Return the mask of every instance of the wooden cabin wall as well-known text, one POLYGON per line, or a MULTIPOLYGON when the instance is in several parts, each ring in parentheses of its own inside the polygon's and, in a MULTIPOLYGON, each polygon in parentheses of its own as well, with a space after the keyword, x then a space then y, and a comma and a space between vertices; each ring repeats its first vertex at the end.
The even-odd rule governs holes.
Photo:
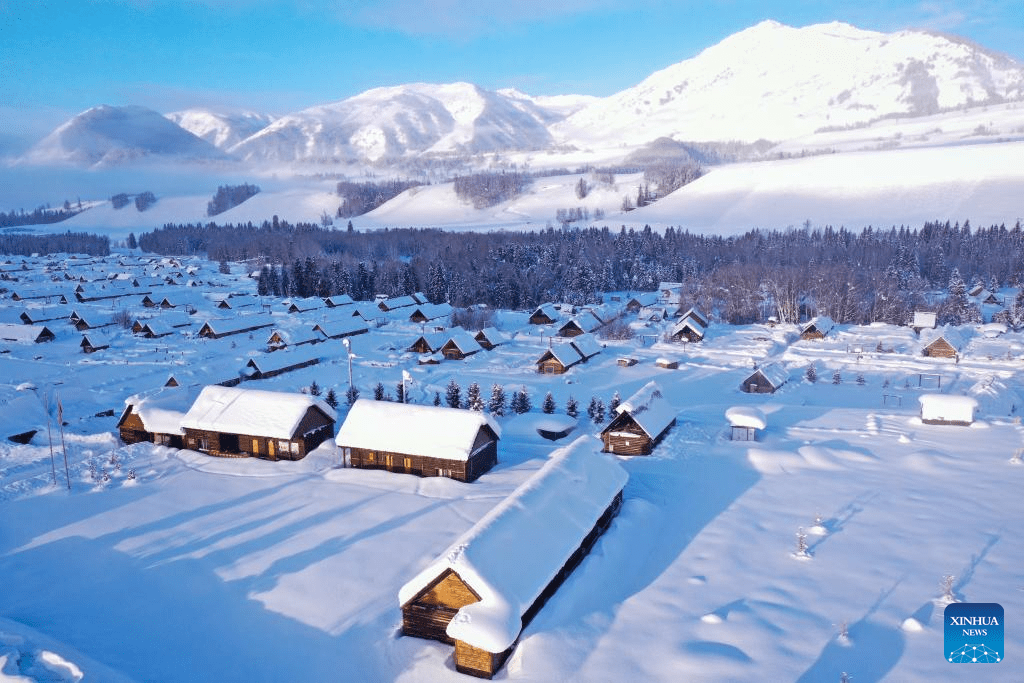
POLYGON ((445 476, 460 481, 471 482, 493 467, 497 460, 497 446, 496 441, 466 460, 450 460, 419 455, 358 448, 350 448, 350 461, 352 467, 366 469, 378 469, 424 477, 445 476))
POLYGON ((462 641, 455 641, 455 660, 456 670, 462 673, 481 678, 491 679, 496 671, 503 665, 512 649, 502 653, 491 653, 481 649, 473 647, 462 641))
POLYGON ((928 357, 954 358, 957 354, 956 350, 945 340, 940 338, 925 347, 923 354, 928 357))
POLYGON ((542 374, 564 374, 568 369, 560 363, 557 359, 551 358, 538 362, 538 372, 542 374))
POLYGON ((747 393, 770 394, 775 392, 776 388, 772 386, 768 380, 758 373, 744 380, 741 389, 747 393))
POLYGON ((456 642, 447 635, 446 629, 451 620, 460 608, 480 601, 480 597, 469 587, 455 571, 447 569, 435 581, 402 607, 403 617, 403 634, 452 644, 456 642))

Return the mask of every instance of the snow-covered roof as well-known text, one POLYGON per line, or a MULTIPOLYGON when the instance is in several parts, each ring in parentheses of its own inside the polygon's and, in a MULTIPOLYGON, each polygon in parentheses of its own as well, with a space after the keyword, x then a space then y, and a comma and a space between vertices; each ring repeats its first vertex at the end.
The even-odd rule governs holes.
POLYGON ((930 329, 935 327, 936 323, 936 312, 915 311, 913 315, 913 319, 911 327, 915 328, 930 329))
POLYGON ((453 312, 452 306, 447 303, 433 304, 428 303, 415 306, 413 311, 409 315, 410 318, 418 312, 427 320, 432 320, 449 315, 453 312))
POLYGON ((474 336, 466 330, 462 328, 453 328, 447 334, 446 340, 443 346, 447 346, 449 342, 454 344, 462 353, 468 355, 482 350, 481 346, 474 336))
POLYGON ((690 317, 684 317, 675 323, 671 331, 671 335, 677 335, 688 329, 692 333, 701 338, 703 338, 705 330, 704 326, 697 319, 690 317))
POLYGON ((406 295, 404 296, 395 297, 385 299, 378 304, 380 310, 389 311, 400 308, 404 308, 417 305, 419 302, 410 295, 406 295))
POLYGON ((658 292, 648 292, 646 293, 639 293, 632 297, 627 301, 627 305, 634 303, 642 308, 645 307, 651 306, 657 303, 658 299, 658 292))
POLYGON ((250 329, 257 329, 273 325, 277 319, 270 314, 259 313, 259 314, 240 315, 226 318, 214 318, 208 319, 204 322, 204 326, 208 326, 216 335, 223 335, 227 333, 242 331, 250 329))
POLYGON ((544 303, 537 307, 531 315, 531 317, 538 314, 541 314, 552 320, 558 320, 563 316, 553 303, 544 303))
POLYGON ((542 467, 481 519, 399 591, 399 604, 404 605, 448 569, 453 570, 482 599, 460 609, 447 626, 447 636, 489 652, 502 652, 512 645, 522 630, 522 616, 576 550, 627 481, 628 474, 613 458, 596 453, 593 438, 582 436, 566 447, 556 450, 542 467))
POLYGON ((146 431, 158 434, 176 434, 183 435, 182 421, 196 398, 197 392, 196 388, 179 387, 165 387, 149 396, 132 396, 125 400, 125 405, 132 408, 133 412, 139 416, 146 431))
POLYGON ((319 297, 311 297, 309 298, 294 298, 285 302, 285 308, 288 312, 297 313, 312 311, 322 309, 327 307, 325 300, 319 297))
POLYGON ((475 338, 480 339, 481 337, 493 345, 498 345, 510 341, 509 337, 502 332, 493 327, 488 327, 479 331, 475 336, 475 338))
POLYGON ((945 340, 954 350, 961 351, 965 348, 969 340, 969 333, 966 328, 948 325, 931 329, 925 329, 920 332, 920 339, 923 346, 927 347, 939 340, 940 338, 945 340))
POLYGON ((580 353, 572 344, 564 343, 559 344, 554 344, 544 352, 537 363, 541 363, 548 354, 549 354, 563 366, 567 368, 583 361, 584 357, 580 353))
POLYGON ((431 332, 419 335, 409 346, 409 349, 422 339, 430 350, 429 351, 434 352, 440 349, 449 339, 449 335, 444 332, 431 332))
POLYGON ((349 294, 340 294, 328 297, 324 299, 325 303, 332 307, 344 306, 353 304, 354 301, 349 294))
POLYGON ((489 415, 476 411, 436 406, 358 399, 351 408, 336 437, 336 444, 342 447, 371 449, 379 451, 419 455, 443 459, 466 461, 470 456, 477 435, 481 427, 487 426, 500 438, 500 427, 489 415))
POLYGON ((726 419, 730 422, 731 426, 751 428, 763 430, 767 425, 766 418, 763 412, 755 407, 745 406, 735 406, 727 409, 725 413, 726 419))
POLYGON ((223 299, 217 304, 217 308, 222 308, 235 310, 240 308, 261 307, 261 301, 259 297, 252 295, 239 295, 237 296, 230 296, 223 299))
POLYGON ((972 397, 960 395, 936 394, 924 394, 918 397, 922 408, 922 417, 926 419, 940 419, 962 421, 971 421, 978 406, 978 401, 972 397))
POLYGON ((695 306, 691 306, 682 316, 684 319, 691 318, 701 325, 701 326, 706 328, 709 324, 709 320, 700 309, 695 306))
POLYGON ((333 420, 338 419, 335 411, 323 401, 317 398, 301 394, 212 385, 204 388, 180 423, 183 428, 230 433, 255 435, 290 440, 310 407, 316 407, 333 420))
POLYGON ((0 340, 20 342, 37 342, 41 336, 50 331, 46 326, 38 325, 30 325, 11 323, 0 323, 0 340))
POLYGON ((813 328, 823 335, 826 335, 834 328, 835 324, 833 320, 827 316, 817 316, 806 323, 805 323, 801 329, 801 333, 804 333, 813 328))
POLYGON ((283 350, 259 354, 248 359, 246 366, 263 375, 270 373, 284 370, 308 363, 313 364, 321 359, 322 353, 316 346, 307 346, 293 350, 283 350))
POLYGON ((598 354, 602 351, 603 347, 598 338, 592 334, 582 334, 570 339, 569 344, 574 347, 577 351, 584 359, 588 359, 598 354))
POLYGON ((651 381, 621 403, 616 409, 617 414, 628 413, 650 438, 655 438, 665 430, 676 417, 676 412, 664 398, 660 387, 655 381, 651 381))
POLYGON ((788 381, 789 374, 785 367, 779 363, 769 363, 759 367, 754 372, 759 372, 773 387, 778 388, 788 381))

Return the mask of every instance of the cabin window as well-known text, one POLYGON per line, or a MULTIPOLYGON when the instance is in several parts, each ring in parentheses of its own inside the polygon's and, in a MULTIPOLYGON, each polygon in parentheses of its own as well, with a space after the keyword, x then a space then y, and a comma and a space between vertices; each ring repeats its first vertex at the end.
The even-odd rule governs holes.
POLYGON ((373 463, 371 462, 375 462, 375 453, 371 451, 372 452, 368 452, 367 457, 367 461, 373 463))
POLYGON ((283 453, 288 453, 294 445, 287 441, 282 440, 278 442, 279 451, 283 453))
POLYGON ((411 458, 407 457, 405 458, 404 459, 404 466, 408 471, 408 469, 412 469, 412 462, 411 458))
POLYGON ((385 455, 386 467, 390 469, 393 465, 393 455, 389 454, 385 455))
POLYGON ((164 446, 170 445, 171 441, 170 435, 164 434, 158 434, 157 437, 157 442, 161 445, 166 445, 164 446))
POLYGON ((290 450, 293 455, 297 455, 299 452, 299 447, 298 443, 294 442, 290 442, 290 450))
POLYGON ((255 455, 259 453, 259 443, 258 439, 254 438, 252 440, 252 451, 255 455))
POLYGON ((209 437, 198 437, 198 448, 201 450, 209 450, 210 446, 209 445, 209 437))
POLYGON ((452 478, 452 469, 445 469, 439 468, 436 470, 437 476, 442 476, 452 478))

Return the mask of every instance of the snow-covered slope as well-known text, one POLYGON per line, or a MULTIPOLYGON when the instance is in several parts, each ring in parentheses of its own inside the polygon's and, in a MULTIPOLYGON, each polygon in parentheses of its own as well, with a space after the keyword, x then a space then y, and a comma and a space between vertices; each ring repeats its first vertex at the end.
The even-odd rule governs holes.
POLYGON ((373 89, 339 102, 311 108, 282 117, 266 128, 233 147, 231 151, 243 159, 267 161, 311 161, 359 159, 379 160, 427 152, 453 152, 476 153, 503 150, 544 149, 552 143, 545 125, 553 116, 527 100, 508 97, 468 83, 444 84, 413 84, 373 89))
POLYGON ((165 116, 170 120, 194 135, 221 149, 227 149, 256 133, 273 122, 274 118, 270 115, 251 112, 222 113, 204 109, 195 108, 170 113, 165 116))
POLYGON ((892 114, 925 115, 970 104, 1024 99, 1024 65, 954 38, 914 30, 888 34, 862 30, 840 22, 797 28, 767 21, 732 36, 694 57, 655 73, 640 84, 588 106, 552 128, 555 139, 585 147, 618 146, 623 140, 637 145, 663 136, 687 140, 783 140, 823 128, 851 126, 892 114))
POLYGON ((102 166, 113 165, 143 158, 163 158, 186 161, 220 159, 225 156, 211 144, 197 137, 155 111, 140 106, 117 106, 101 105, 82 112, 60 126, 26 153, 22 161, 38 164, 70 163, 75 165, 102 166))

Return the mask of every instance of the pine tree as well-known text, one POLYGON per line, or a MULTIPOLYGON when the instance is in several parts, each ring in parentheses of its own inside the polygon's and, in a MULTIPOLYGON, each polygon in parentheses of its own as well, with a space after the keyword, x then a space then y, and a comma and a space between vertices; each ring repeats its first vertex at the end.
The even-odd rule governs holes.
POLYGON ((970 315, 968 311, 969 303, 967 299, 966 286, 961 276, 958 268, 954 268, 949 276, 948 293, 946 299, 940 307, 939 314, 939 324, 961 325, 965 323, 970 315))
POLYGON ((494 384, 492 388, 491 398, 488 404, 488 410, 493 414, 500 417, 505 415, 506 405, 506 396, 502 385, 494 384))
POLYGON ((401 403, 405 403, 405 382, 400 380, 396 385, 396 390, 397 402, 401 403))
POLYGON ((608 411, 610 415, 614 415, 621 402, 620 396, 618 391, 615 391, 608 405, 608 411))
POLYGON ((309 387, 309 393, 313 396, 320 396, 322 392, 320 385, 314 380, 309 387))
POLYGON ((546 414, 554 414, 556 407, 555 401, 551 392, 547 392, 543 401, 542 406, 542 412, 546 414))
POLYGON ((441 397, 439 391, 436 391, 435 394, 433 401, 433 405, 438 407, 442 405, 441 397))
POLYGON ((359 396, 359 392, 357 388, 353 385, 348 388, 346 392, 346 404, 350 407, 358 400, 359 396))
POLYGON ((605 420, 605 406, 603 400, 599 399, 596 399, 596 402, 593 419, 594 424, 601 425, 605 420))
POLYGON ((385 392, 384 385, 379 381, 374 388, 374 400, 379 401, 384 400, 385 392))
POLYGON ((832 378, 832 385, 838 385, 842 383, 842 378, 839 370, 838 369, 834 371, 832 378))
POLYGON ((333 388, 330 388, 327 393, 324 400, 331 408, 337 408, 339 402, 335 392, 333 388))
POLYGON ((461 408, 461 388, 454 378, 448 384, 446 392, 446 402, 449 407, 454 408, 461 408))
POLYGON ((566 406, 565 411, 568 416, 574 419, 578 417, 578 402, 570 395, 566 401, 566 406))
POLYGON ((817 375, 815 367, 812 361, 807 368, 805 374, 805 379, 809 382, 814 384, 817 380, 817 375))
POLYGON ((484 403, 481 397, 480 388, 477 382, 472 382, 467 389, 467 398, 466 400, 468 409, 479 412, 484 411, 484 403))
POLYGON ((525 386, 523 386, 520 391, 516 392, 513 398, 512 405, 512 410, 518 414, 523 414, 531 411, 532 405, 525 386))
POLYGON ((595 420, 595 416, 596 414, 598 401, 597 397, 592 397, 588 406, 587 411, 587 415, 590 420, 595 420))

